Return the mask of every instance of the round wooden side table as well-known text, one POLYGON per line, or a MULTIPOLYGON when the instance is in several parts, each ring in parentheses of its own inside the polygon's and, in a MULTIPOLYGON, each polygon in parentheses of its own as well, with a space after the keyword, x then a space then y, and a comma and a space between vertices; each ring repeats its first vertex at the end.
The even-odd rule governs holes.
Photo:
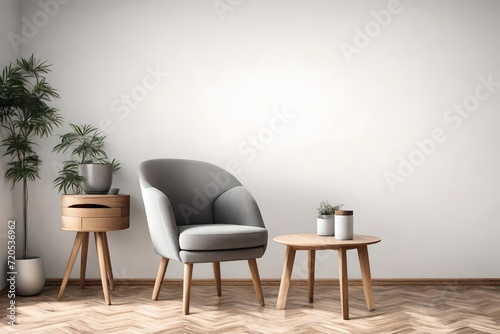
POLYGON ((62 221, 61 226, 63 230, 72 231, 76 231, 76 236, 63 279, 58 296, 58 300, 62 298, 66 286, 75 261, 78 254, 81 248, 80 285, 82 289, 84 287, 87 257, 89 236, 89 232, 94 232, 95 241, 105 302, 110 306, 111 302, 108 285, 109 280, 109 287, 114 291, 114 282, 106 232, 127 229, 129 225, 130 195, 105 195, 62 195, 61 201, 62 217, 62 221))
POLYGON ((374 236, 354 235, 353 240, 338 240, 333 236, 319 236, 315 234, 292 234, 288 235, 278 236, 273 239, 276 242, 287 246, 285 259, 276 308, 281 309, 285 309, 296 250, 308 250, 309 254, 308 259, 308 274, 309 302, 313 302, 314 286, 315 256, 316 250, 337 250, 339 261, 339 279, 342 315, 344 321, 349 319, 348 283, 347 264, 347 256, 346 251, 350 249, 357 249, 361 270, 364 294, 368 310, 375 310, 375 303, 372 286, 368 250, 367 245, 374 244, 380 242, 380 238, 374 236))

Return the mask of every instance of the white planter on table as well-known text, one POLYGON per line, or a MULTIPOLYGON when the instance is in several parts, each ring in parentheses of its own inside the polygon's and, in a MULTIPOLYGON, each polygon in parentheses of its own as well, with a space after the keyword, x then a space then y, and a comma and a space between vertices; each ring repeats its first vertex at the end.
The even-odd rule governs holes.
POLYGON ((323 216, 317 218, 317 234, 321 236, 331 236, 335 235, 335 219, 334 215, 321 215, 323 216))

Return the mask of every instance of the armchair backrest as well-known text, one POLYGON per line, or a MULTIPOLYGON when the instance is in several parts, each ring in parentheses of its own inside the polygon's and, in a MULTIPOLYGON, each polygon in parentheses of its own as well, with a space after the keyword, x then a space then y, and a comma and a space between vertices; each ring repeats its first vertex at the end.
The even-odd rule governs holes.
POLYGON ((197 224, 213 223, 213 202, 224 192, 241 184, 233 175, 221 168, 210 163, 192 160, 176 159, 153 159, 142 162, 139 167, 139 177, 142 188, 153 187, 164 193, 170 202, 176 221, 176 225, 197 224))

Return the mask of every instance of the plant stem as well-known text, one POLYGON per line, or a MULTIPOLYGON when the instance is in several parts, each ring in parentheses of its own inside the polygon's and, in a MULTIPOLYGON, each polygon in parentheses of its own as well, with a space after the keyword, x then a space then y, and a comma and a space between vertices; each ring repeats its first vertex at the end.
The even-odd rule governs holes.
POLYGON ((28 226, 27 222, 28 216, 27 208, 28 204, 28 187, 27 180, 23 178, 23 211, 24 231, 24 242, 25 242, 24 246, 25 250, 24 249, 25 259, 29 258, 28 257, 28 246, 27 248, 28 242, 28 234, 27 232, 28 226))

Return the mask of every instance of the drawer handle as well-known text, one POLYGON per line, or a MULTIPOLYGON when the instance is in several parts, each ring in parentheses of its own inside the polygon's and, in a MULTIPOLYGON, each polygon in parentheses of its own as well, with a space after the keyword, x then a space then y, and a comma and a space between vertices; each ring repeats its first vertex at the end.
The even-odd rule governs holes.
POLYGON ((70 205, 69 208, 110 208, 109 206, 97 204, 73 204, 75 205, 70 205))

